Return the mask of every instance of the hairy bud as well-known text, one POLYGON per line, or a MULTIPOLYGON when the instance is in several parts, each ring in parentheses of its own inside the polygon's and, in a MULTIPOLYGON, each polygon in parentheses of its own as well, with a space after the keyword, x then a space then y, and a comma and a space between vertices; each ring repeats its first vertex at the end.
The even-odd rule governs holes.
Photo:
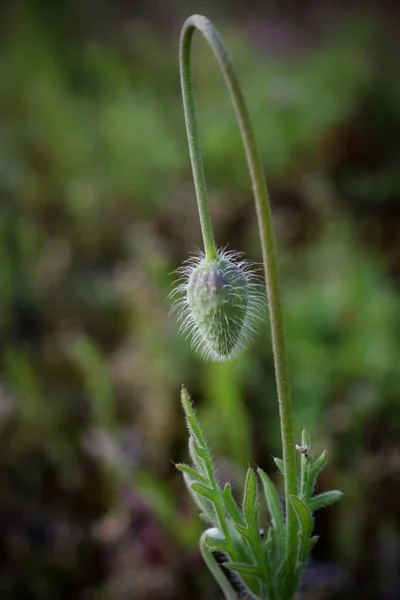
POLYGON ((215 360, 229 360, 240 353, 256 331, 256 325, 265 302, 263 287, 251 268, 251 262, 239 260, 240 256, 234 252, 226 252, 219 250, 216 259, 209 260, 202 252, 190 260, 178 271, 183 278, 174 293, 180 293, 181 297, 175 301, 172 310, 177 308, 182 330, 189 333, 195 348, 201 351, 205 357, 215 360))

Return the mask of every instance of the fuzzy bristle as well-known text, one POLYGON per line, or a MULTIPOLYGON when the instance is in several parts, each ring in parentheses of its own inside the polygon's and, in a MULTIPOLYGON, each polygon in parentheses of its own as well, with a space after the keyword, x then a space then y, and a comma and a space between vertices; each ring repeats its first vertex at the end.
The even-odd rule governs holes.
POLYGON ((202 353, 204 357, 217 361, 229 360, 241 353, 256 333, 256 326, 262 315, 262 309, 266 307, 265 292, 258 275, 254 273, 252 265, 249 261, 241 260, 240 254, 219 250, 215 259, 208 259, 201 251, 177 270, 181 278, 176 288, 171 295, 180 295, 174 303, 171 312, 176 310, 181 324, 180 330, 189 335, 193 346, 202 353))

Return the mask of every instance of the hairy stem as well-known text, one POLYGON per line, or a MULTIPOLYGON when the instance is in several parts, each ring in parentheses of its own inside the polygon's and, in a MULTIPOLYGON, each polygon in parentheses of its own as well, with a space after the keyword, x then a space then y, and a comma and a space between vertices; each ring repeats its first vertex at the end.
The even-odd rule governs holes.
POLYGON ((201 554, 207 566, 212 574, 219 585, 224 594, 226 600, 237 600, 237 595, 228 580, 225 576, 221 568, 217 563, 214 558, 212 554, 208 549, 205 540, 209 531, 207 529, 200 538, 200 545, 199 545, 201 554))
POLYGON ((289 496, 298 492, 297 469, 293 429, 293 418, 290 387, 288 374, 277 270, 275 246, 269 197, 257 148, 248 112, 238 79, 219 33, 208 19, 199 15, 193 15, 187 19, 182 28, 180 46, 180 63, 182 92, 188 140, 202 228, 207 253, 211 255, 215 252, 215 244, 211 226, 206 194, 206 185, 198 135, 192 87, 190 53, 193 34, 195 29, 199 30, 210 45, 224 77, 240 128, 250 174, 255 201, 267 289, 279 407, 285 476, 285 491, 287 514, 286 563, 295 566, 297 551, 297 519, 289 496))
POLYGON ((190 19, 204 18, 194 16, 186 21, 182 30, 180 48, 180 67, 181 85, 188 142, 194 182, 199 213, 201 225, 204 247, 207 258, 212 259, 217 256, 217 251, 213 231, 209 208, 207 190, 197 124, 192 87, 191 64, 191 41, 196 24, 187 25, 190 19))

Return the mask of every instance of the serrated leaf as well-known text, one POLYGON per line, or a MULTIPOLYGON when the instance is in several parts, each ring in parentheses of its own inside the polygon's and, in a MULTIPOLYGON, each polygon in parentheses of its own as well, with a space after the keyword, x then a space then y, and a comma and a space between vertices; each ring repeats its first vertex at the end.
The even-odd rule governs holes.
POLYGON ((191 478, 205 485, 207 485, 208 481, 205 477, 196 471, 196 470, 189 466, 181 463, 179 463, 175 465, 176 467, 179 471, 187 473, 191 478))
POLYGON ((243 526, 236 523, 235 522, 235 527, 238 532, 244 537, 249 540, 251 540, 251 533, 248 527, 247 526, 243 526))
POLYGON ((204 436, 201 429, 198 420, 193 416, 189 415, 186 420, 190 434, 195 440, 200 448, 204 448, 206 446, 204 436))
POLYGON ((196 504, 200 510, 200 514, 203 514, 205 518, 203 520, 210 524, 216 524, 217 520, 212 501, 208 500, 194 491, 192 487, 194 484, 190 477, 187 473, 183 472, 183 478, 191 496, 196 504))
POLYGON ((301 530, 299 533, 300 542, 299 557, 300 562, 305 562, 308 554, 309 546, 309 540, 312 532, 313 524, 312 516, 308 508, 301 499, 293 495, 290 496, 292 503, 300 524, 301 530))
POLYGON ((279 560, 283 559, 285 551, 285 534, 284 521, 282 507, 277 490, 268 476, 260 467, 258 473, 262 482, 264 493, 268 508, 272 521, 272 525, 274 529, 277 548, 278 550, 279 560))
POLYGON ((241 512, 234 499, 232 495, 232 489, 230 483, 226 483, 222 492, 223 499, 226 510, 231 517, 234 522, 239 524, 245 527, 245 521, 241 512))
POLYGON ((200 473, 206 476, 206 471, 204 461, 200 456, 198 451, 199 447, 192 435, 190 435, 189 438, 188 449, 189 447, 189 454, 191 458, 193 464, 200 473))
POLYGON ((277 457, 273 457, 273 459, 279 471, 283 476, 284 474, 284 463, 282 459, 277 457))
POLYGON ((311 498, 309 502, 309 508, 313 511, 325 506, 328 506, 339 500, 344 494, 338 490, 331 490, 326 492, 319 494, 311 498))
POLYGON ((197 482, 192 482, 191 485, 192 490, 198 494, 199 494, 214 503, 216 494, 215 495, 215 491, 207 486, 197 482))
POLYGON ((211 464, 211 457, 208 448, 199 446, 197 443, 195 448, 197 455, 203 460, 205 464, 205 468, 207 468, 207 464, 211 464))

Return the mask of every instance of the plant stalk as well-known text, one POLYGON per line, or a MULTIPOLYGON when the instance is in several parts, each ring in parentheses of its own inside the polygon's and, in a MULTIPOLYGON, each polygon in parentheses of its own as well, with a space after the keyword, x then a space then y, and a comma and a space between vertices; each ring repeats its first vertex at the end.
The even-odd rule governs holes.
POLYGON ((208 259, 213 259, 217 257, 217 251, 209 208, 207 189, 197 123, 193 94, 191 68, 191 46, 192 36, 196 25, 189 26, 188 22, 191 19, 197 19, 197 16, 193 16, 185 22, 182 31, 180 45, 180 69, 181 85, 187 136, 191 163, 200 220, 205 253, 208 259))
POLYGON ((193 15, 186 20, 182 29, 180 43, 180 68, 182 93, 188 142, 206 254, 210 257, 215 257, 216 249, 209 212, 204 171, 199 141, 192 87, 191 68, 191 45, 194 29, 199 30, 208 42, 220 67, 232 101, 243 141, 254 194, 264 267, 269 308, 275 371, 277 386, 283 452, 287 525, 286 550, 285 555, 286 565, 296 565, 298 540, 297 535, 298 523, 289 496, 298 494, 297 467, 293 428, 293 416, 284 337, 275 248, 270 202, 261 164, 248 112, 238 79, 223 42, 217 30, 207 18, 199 15, 193 15))
POLYGON ((200 541, 199 548, 204 561, 217 582, 220 586, 224 594, 226 600, 238 600, 237 594, 232 587, 230 583, 224 574, 219 564, 215 560, 212 554, 208 549, 205 540, 207 536, 208 530, 207 530, 200 536, 200 541))

